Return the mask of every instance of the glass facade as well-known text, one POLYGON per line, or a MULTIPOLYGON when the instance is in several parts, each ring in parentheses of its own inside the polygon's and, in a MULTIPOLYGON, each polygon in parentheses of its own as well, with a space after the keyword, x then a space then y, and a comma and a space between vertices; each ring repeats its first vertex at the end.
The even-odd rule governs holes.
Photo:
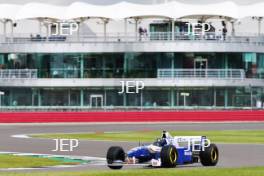
POLYGON ((15 54, 11 53, 9 54, 0 54, 0 69, 38 69, 38 78, 156 78, 158 69, 219 69, 244 69, 247 78, 264 78, 264 54, 252 53, 95 53, 87 54, 89 53, 61 54, 15 54))
POLYGON ((210 87, 206 88, 202 87, 194 87, 190 88, 182 87, 167 89, 147 88, 137 94, 119 94, 117 88, 97 88, 89 89, 85 88, 73 89, 58 88, 54 89, 42 88, 1 88, 1 91, 5 91, 5 95, 1 97, 1 106, 20 107, 30 107, 34 106, 39 107, 73 107, 96 108, 142 108, 146 109, 165 108, 175 109, 180 108, 256 108, 261 108, 260 103, 264 102, 264 88, 246 87, 236 87, 226 88, 222 87, 214 88, 210 87))
MULTIPOLYGON (((244 69, 246 78, 259 78, 264 79, 264 54, 256 53, 154 53, 90 53, 52 54, 42 53, 23 54, 18 53, 0 54, 0 70, 11 69, 38 69, 38 78, 49 78, 53 79, 60 78, 156 78, 158 69, 244 69)), ((2 107, 51 107, 118 108, 168 108, 172 109, 179 108, 259 108, 263 107, 264 97, 264 87, 258 87, 228 87, 148 87, 136 94, 121 94, 117 92, 121 91, 116 87, 78 88, 78 85, 73 88, 55 88, 47 86, 46 88, 38 88, 0 87, 0 91, 4 92, 0 102, 2 107)))

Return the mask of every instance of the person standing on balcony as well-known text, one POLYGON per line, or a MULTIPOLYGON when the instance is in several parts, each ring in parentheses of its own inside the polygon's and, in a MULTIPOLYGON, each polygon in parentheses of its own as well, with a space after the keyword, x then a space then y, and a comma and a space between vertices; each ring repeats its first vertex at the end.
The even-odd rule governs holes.
POLYGON ((225 26, 223 29, 223 40, 226 40, 227 28, 225 26))
POLYGON ((140 26, 138 31, 139 33, 139 41, 143 40, 142 39, 143 34, 144 36, 144 29, 141 27, 140 26))
POLYGON ((144 32, 145 40, 147 40, 148 36, 148 32, 146 28, 144 28, 144 32))
POLYGON ((227 29, 225 21, 222 21, 222 27, 223 25, 222 32, 223 40, 226 40, 227 29))

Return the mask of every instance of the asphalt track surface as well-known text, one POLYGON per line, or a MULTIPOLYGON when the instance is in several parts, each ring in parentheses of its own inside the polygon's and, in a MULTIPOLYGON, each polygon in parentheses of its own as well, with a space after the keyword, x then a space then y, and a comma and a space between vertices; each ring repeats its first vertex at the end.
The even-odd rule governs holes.
MULTIPOLYGON (((107 149, 111 146, 115 145, 120 146, 127 150, 138 145, 138 142, 128 142, 98 141, 81 140, 78 148, 71 152, 55 152, 51 151, 55 148, 55 142, 51 139, 39 139, 31 138, 27 139, 21 138, 14 138, 13 135, 22 134, 56 133, 104 132, 127 131, 154 130, 168 130, 166 131, 175 130, 242 130, 251 130, 264 129, 264 123, 167 123, 169 124, 164 123, 160 124, 18 124, 0 124, 0 151, 34 153, 61 155, 76 155, 80 156, 105 157, 107 149)), ((217 144, 220 151, 220 158, 217 167, 235 167, 258 166, 264 166, 264 159, 263 155, 264 151, 264 145, 260 144, 217 144)), ((107 169, 107 166, 103 165, 91 165, 87 164, 72 168, 61 168, 45 169, 48 170, 62 170, 66 171, 71 170, 87 170, 107 169)), ((182 168, 202 167, 199 163, 194 165, 182 166, 182 168)), ((135 167, 127 166, 125 168, 131 169, 135 167)))

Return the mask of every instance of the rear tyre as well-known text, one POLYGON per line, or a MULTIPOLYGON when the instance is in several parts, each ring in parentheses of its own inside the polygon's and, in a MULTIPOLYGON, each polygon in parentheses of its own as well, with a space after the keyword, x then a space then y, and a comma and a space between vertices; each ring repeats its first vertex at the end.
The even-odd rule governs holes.
POLYGON ((217 146, 215 144, 211 144, 210 146, 205 148, 205 150, 200 152, 200 156, 201 164, 204 166, 214 166, 218 163, 219 157, 219 152, 217 146))
POLYGON ((117 146, 113 146, 109 148, 107 152, 107 156, 106 156, 108 167, 112 169, 121 169, 123 167, 123 163, 125 160, 125 153, 123 149, 121 147, 117 146))
POLYGON ((162 168, 163 167, 169 168, 174 167, 176 166, 176 162, 178 157, 178 154, 175 146, 171 145, 167 145, 167 146, 162 147, 160 155, 161 161, 162 168))

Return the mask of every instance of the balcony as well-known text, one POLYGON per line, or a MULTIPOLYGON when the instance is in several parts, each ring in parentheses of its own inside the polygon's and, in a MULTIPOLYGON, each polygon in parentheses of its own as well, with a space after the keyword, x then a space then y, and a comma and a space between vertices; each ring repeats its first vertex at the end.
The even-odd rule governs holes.
MULTIPOLYGON (((158 69, 157 72, 157 79, 172 78, 206 78, 225 79, 245 79, 245 71, 242 69, 158 69)), ((38 77, 38 70, 36 69, 5 69, 1 70, 0 68, 0 78, 3 79, 37 79, 38 77)), ((64 78, 79 78, 78 70, 74 69, 75 70, 61 69, 57 69, 53 72, 61 72, 62 75, 64 75, 64 78), (67 74, 70 70, 71 74, 67 74)), ((53 71, 54 69, 50 70, 53 71)), ((57 77, 52 77, 55 78, 57 77)))
POLYGON ((38 71, 37 69, 4 69, 0 69, 0 79, 37 79, 38 71))
POLYGON ((245 71, 242 69, 157 69, 157 78, 104 78, 100 77, 96 78, 81 78, 77 77, 57 78, 38 78, 38 70, 34 69, 26 69, 22 70, 0 70, 0 83, 1 87, 69 87, 73 88, 84 87, 121 87, 120 81, 143 81, 146 87, 210 87, 214 86, 219 87, 263 87, 264 83, 264 79, 248 78, 245 75, 245 71))
POLYGON ((18 52, 37 53, 35 52, 44 53, 62 53, 66 51, 69 53, 80 52, 155 52, 257 52, 262 53, 264 45, 264 36, 260 36, 256 34, 239 34, 227 36, 224 38, 221 34, 211 33, 207 33, 203 35, 194 36, 187 33, 174 33, 174 35, 170 32, 151 32, 145 35, 141 35, 133 33, 111 33, 103 34, 97 33, 93 35, 89 34, 84 34, 69 36, 49 36, 33 34, 15 34, 12 36, 0 36, 0 52, 7 53, 18 52))
POLYGON ((0 42, 3 43, 12 44, 21 43, 19 44, 28 43, 46 42, 53 43, 86 43, 115 42, 119 43, 120 42, 144 42, 167 41, 189 41, 212 42, 237 43, 264 44, 264 36, 260 36, 256 34, 252 33, 239 33, 235 35, 231 35, 224 37, 223 35, 213 32, 207 32, 203 35, 192 35, 186 32, 177 32, 173 34, 172 32, 150 32, 146 34, 124 33, 109 33, 105 34, 101 33, 89 34, 83 34, 67 36, 53 35, 49 36, 45 35, 24 33, 14 34, 12 36, 8 35, 4 36, 0 36, 0 42))
POLYGON ((242 69, 158 69, 157 73, 157 77, 160 78, 171 78, 175 79, 186 78, 205 78, 224 79, 241 79, 241 80, 245 79, 245 71, 242 69))

